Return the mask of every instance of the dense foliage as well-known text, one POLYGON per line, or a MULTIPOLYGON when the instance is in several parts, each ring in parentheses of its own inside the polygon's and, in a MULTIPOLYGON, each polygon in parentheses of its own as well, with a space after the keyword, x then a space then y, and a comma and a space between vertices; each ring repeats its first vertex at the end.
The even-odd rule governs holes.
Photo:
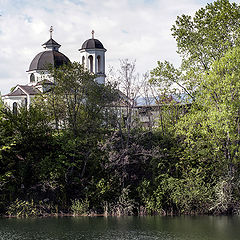
POLYGON ((181 191, 182 203, 187 203, 186 207, 198 212, 221 213, 226 214, 239 212, 239 122, 239 77, 239 38, 240 8, 236 3, 231 3, 227 0, 218 0, 195 12, 194 18, 184 15, 178 18, 172 29, 174 37, 177 41, 178 51, 182 57, 182 65, 178 70, 169 62, 158 62, 158 66, 151 73, 152 77, 151 82, 158 87, 164 86, 165 94, 179 94, 182 104, 190 103, 191 107, 187 113, 181 117, 175 126, 175 136, 180 140, 182 148, 179 165, 183 170, 183 175, 174 181, 184 181, 181 191))
MULTIPOLYGON (((79 63, 73 63, 51 71, 56 84, 49 93, 38 96, 29 109, 21 107, 16 115, 1 104, 0 119, 0 206, 1 214, 15 215, 24 217, 63 213, 82 214, 95 214, 99 213, 115 215, 152 214, 228 214, 239 213, 240 186, 239 177, 240 107, 240 65, 239 28, 240 10, 239 6, 226 0, 217 0, 196 12, 194 18, 184 15, 178 18, 172 30, 178 45, 178 51, 182 57, 182 66, 178 69, 168 62, 159 62, 157 67, 151 72, 151 83, 159 92, 159 122, 157 127, 152 126, 147 128, 137 121, 133 102, 125 100, 125 108, 121 109, 119 94, 109 83, 105 86, 97 84, 94 80, 95 76, 88 72, 79 63), (167 99, 172 101, 160 101, 161 97, 167 99)), ((134 67, 126 60, 126 64, 121 80, 127 86, 125 96, 129 94, 134 67)))

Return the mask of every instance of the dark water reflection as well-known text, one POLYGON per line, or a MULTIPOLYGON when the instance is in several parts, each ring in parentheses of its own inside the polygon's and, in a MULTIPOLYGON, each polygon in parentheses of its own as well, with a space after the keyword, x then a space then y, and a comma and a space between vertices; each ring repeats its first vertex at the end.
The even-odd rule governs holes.
POLYGON ((56 240, 85 240, 89 239, 118 240, 125 240, 129 239, 134 240, 140 240, 144 239, 149 240, 207 240, 240 240, 240 217, 160 217, 110 217, 106 218, 102 217, 54 218, 32 219, 0 219, 0 240, 36 240, 56 240))

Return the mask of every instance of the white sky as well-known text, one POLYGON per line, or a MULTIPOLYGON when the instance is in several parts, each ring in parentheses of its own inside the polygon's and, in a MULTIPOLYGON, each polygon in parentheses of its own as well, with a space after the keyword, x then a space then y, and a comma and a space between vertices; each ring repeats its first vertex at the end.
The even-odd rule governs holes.
MULTIPOLYGON (((49 39, 49 29, 51 25, 54 28, 53 39, 63 46, 59 50, 66 55, 72 61, 80 61, 80 55, 78 51, 84 41, 90 38, 92 29, 95 29, 95 38, 99 39, 107 50, 106 55, 106 66, 114 66, 116 69, 119 65, 119 59, 127 58, 131 60, 136 59, 137 71, 141 73, 151 70, 156 66, 158 60, 167 60, 179 66, 180 60, 176 52, 176 43, 174 39, 171 35, 171 27, 175 22, 177 16, 184 14, 192 15, 200 8, 213 1, 208 0, 0 0, 0 92, 3 94, 9 93, 10 88, 18 84, 27 84, 27 71, 32 60, 39 52, 43 51, 42 44, 49 39)), ((240 2, 240 0, 234 2, 240 2)))

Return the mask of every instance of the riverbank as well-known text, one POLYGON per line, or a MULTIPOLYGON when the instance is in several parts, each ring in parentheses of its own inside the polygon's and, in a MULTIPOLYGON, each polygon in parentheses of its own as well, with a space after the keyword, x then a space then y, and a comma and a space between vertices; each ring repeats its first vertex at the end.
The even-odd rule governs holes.
POLYGON ((167 217, 194 216, 240 216, 239 212, 237 212, 229 214, 213 214, 209 212, 208 214, 203 214, 194 212, 190 213, 176 214, 171 213, 167 214, 165 212, 159 213, 144 213, 132 215, 125 215, 118 212, 119 213, 106 213, 108 212, 102 213, 97 213, 92 211, 88 211, 90 212, 80 214, 71 212, 48 213, 47 212, 39 214, 36 214, 36 212, 20 212, 16 215, 0 215, 0 218, 38 218, 65 217, 126 217, 131 216, 144 217, 159 216, 163 217, 167 217))

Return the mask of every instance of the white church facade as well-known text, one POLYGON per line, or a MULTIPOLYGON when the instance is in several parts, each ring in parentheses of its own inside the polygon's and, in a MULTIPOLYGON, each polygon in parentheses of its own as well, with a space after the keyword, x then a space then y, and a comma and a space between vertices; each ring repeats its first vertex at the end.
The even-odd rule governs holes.
MULTIPOLYGON (((20 106, 25 106, 29 107, 33 98, 38 94, 48 92, 54 84, 54 80, 51 76, 48 71, 50 65, 56 68, 70 62, 69 58, 59 51, 61 45, 56 42, 52 37, 53 28, 51 26, 50 31, 50 39, 42 45, 45 50, 36 55, 30 64, 28 71, 28 81, 26 85, 18 85, 9 93, 3 96, 2 97, 3 102, 12 109, 15 110, 20 106)), ((84 65, 84 67, 97 76, 96 81, 100 84, 105 84, 105 54, 106 50, 103 45, 99 40, 94 38, 94 31, 92 31, 92 38, 85 41, 82 45, 81 49, 79 49, 80 53, 80 63, 84 65)))

